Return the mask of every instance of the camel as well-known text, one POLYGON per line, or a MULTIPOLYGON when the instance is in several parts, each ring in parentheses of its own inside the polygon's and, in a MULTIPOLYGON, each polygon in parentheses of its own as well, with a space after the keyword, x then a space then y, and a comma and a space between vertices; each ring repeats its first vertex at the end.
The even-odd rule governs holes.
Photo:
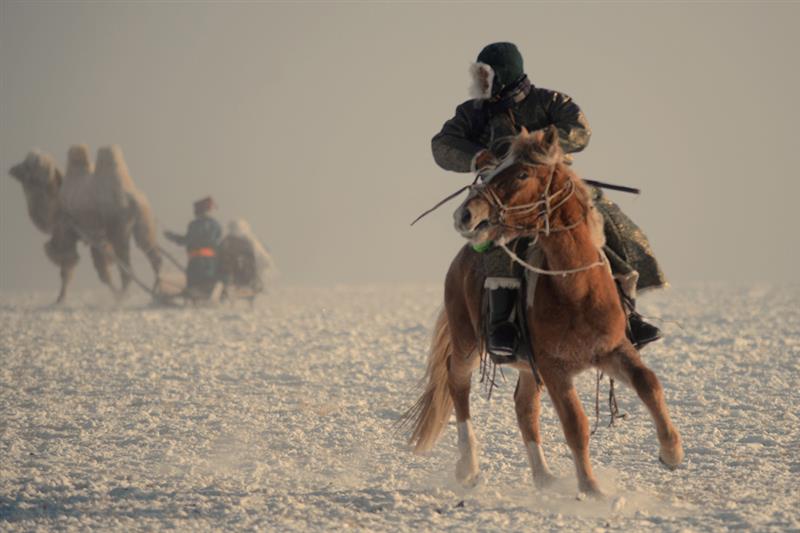
POLYGON ((77 244, 81 240, 89 245, 94 266, 101 280, 118 297, 124 295, 131 280, 130 253, 130 236, 147 257, 153 270, 158 287, 162 258, 156 239, 156 225, 147 199, 133 184, 120 148, 116 145, 101 147, 98 151, 95 169, 90 159, 88 145, 76 145, 69 148, 66 174, 62 173, 51 156, 35 149, 28 153, 24 161, 12 167, 8 173, 22 184, 29 216, 39 230, 51 237, 45 245, 46 256, 60 268, 61 286, 56 303, 63 303, 79 259, 77 244), (111 265, 117 261, 121 285, 118 289, 111 279, 111 265))

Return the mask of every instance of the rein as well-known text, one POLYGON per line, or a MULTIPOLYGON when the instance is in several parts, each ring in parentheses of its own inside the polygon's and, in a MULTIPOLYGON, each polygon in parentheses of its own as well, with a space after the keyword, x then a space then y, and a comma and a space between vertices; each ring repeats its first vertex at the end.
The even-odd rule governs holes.
MULTIPOLYGON (((508 248, 505 243, 499 242, 498 244, 512 260, 526 269, 539 274, 555 276, 565 276, 589 270, 599 266, 608 265, 607 260, 604 255, 600 251, 598 261, 579 267, 573 269, 553 270, 542 269, 534 266, 521 259, 518 255, 508 248)), ((535 245, 538 240, 538 235, 531 245, 535 245)))
MULTIPOLYGON (((514 206, 508 206, 504 204, 493 190, 482 187, 477 191, 497 213, 494 222, 505 228, 528 232, 543 233, 548 236, 551 232, 571 230, 580 223, 578 222, 566 226, 556 227, 551 226, 550 218, 554 212, 565 204, 575 194, 575 183, 569 179, 563 188, 550 195, 550 190, 556 169, 555 165, 550 174, 541 199, 531 203, 514 206), (535 216, 534 221, 544 217, 544 229, 537 228, 536 224, 524 226, 506 224, 505 217, 507 213, 522 215, 534 213, 540 208, 544 208, 535 216), (562 193, 563 197, 554 204, 551 202, 562 193)), ((537 165, 523 165, 533 167, 537 165)))
MULTIPOLYGON (((551 227, 551 218, 553 214, 575 195, 576 188, 573 179, 568 179, 563 188, 551 194, 550 191, 556 169, 554 165, 547 180, 546 185, 540 199, 530 203, 517 206, 508 206, 502 203, 493 190, 487 189, 489 194, 485 194, 486 188, 480 191, 483 197, 497 213, 498 221, 502 226, 534 233, 535 237, 530 246, 535 246, 541 234, 548 236, 553 232, 560 231, 567 231, 578 226, 581 220, 565 226, 551 227), (535 213, 534 222, 544 219, 544 228, 539 228, 535 223, 531 226, 515 227, 505 224, 505 214, 512 211, 524 214, 535 213)), ((571 269, 550 270, 537 267, 528 263, 507 247, 505 241, 497 243, 512 260, 526 269, 538 274, 556 276, 565 276, 589 270, 596 267, 608 265, 607 260, 602 252, 598 251, 599 259, 592 263, 571 269)), ((584 211, 583 221, 587 219, 588 208, 582 204, 584 211)), ((530 167, 536 165, 525 165, 530 167)))

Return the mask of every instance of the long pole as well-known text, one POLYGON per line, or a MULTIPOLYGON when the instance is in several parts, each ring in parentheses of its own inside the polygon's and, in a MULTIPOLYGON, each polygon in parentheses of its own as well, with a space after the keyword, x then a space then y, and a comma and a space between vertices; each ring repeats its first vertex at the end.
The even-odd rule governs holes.
POLYGON ((156 245, 159 251, 175 266, 185 274, 186 272, 186 268, 172 255, 168 252, 160 245, 156 245))
MULTIPOLYGON (((132 269, 121 261, 111 246, 110 249, 112 256, 119 268, 123 270, 136 284, 155 299, 159 300, 159 295, 136 276, 132 269)), ((99 250, 102 248, 99 243, 88 236, 70 217, 66 217, 67 220, 80 237, 87 242, 90 246, 99 250)))

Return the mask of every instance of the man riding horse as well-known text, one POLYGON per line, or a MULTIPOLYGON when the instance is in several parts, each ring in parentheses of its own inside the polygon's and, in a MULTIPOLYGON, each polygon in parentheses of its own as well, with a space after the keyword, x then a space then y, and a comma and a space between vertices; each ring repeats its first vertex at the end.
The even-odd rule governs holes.
MULTIPOLYGON (((533 86, 524 72, 522 57, 514 43, 499 42, 488 45, 481 51, 471 69, 473 79, 472 98, 457 107, 455 114, 432 139, 432 150, 435 161, 443 169, 458 172, 476 172, 483 175, 496 166, 507 153, 512 139, 524 128, 531 132, 555 125, 558 130, 561 146, 565 154, 579 152, 587 146, 591 133, 587 120, 578 106, 570 97, 558 92, 533 86)), ((595 206, 603 214, 606 240, 604 251, 609 260, 625 308, 629 313, 628 335, 637 348, 662 337, 659 329, 643 321, 633 308, 636 290, 665 286, 664 277, 641 230, 621 212, 618 206, 603 196, 599 189, 592 190, 595 206)), ((504 249, 490 245, 475 251, 483 252, 486 275, 485 288, 488 294, 488 327, 487 350, 497 361, 513 357, 521 338, 516 322, 522 271, 520 267, 514 267, 504 249)))

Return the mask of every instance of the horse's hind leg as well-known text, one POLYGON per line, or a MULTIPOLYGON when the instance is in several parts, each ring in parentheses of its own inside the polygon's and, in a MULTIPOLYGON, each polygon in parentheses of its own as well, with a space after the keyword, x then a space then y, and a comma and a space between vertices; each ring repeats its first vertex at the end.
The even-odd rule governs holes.
POLYGON ((659 459, 669 468, 676 468, 682 461, 684 454, 679 433, 670 420, 661 384, 655 374, 644 364, 635 348, 627 340, 619 347, 598 361, 601 369, 613 377, 620 379, 633 387, 638 395, 650 412, 655 424, 660 445, 659 459))
POLYGON ((530 466, 532 470, 534 483, 539 487, 544 487, 555 479, 549 469, 545 459, 541 445, 540 426, 541 398, 541 388, 531 372, 521 371, 514 397, 518 424, 526 450, 530 466))
POLYGON ((577 473, 579 490, 593 496, 603 496, 592 470, 589 454, 589 426, 588 421, 570 377, 557 370, 547 372, 543 366, 541 372, 551 398, 561 422, 567 443, 572 453, 577 473))
POLYGON ((479 474, 479 466, 477 452, 477 444, 470 417, 470 408, 469 401, 472 372, 479 358, 474 351, 460 352, 455 349, 448 368, 448 386, 450 394, 453 400, 457 423, 459 458, 456 465, 456 478, 463 486, 472 486, 477 483, 479 474))

